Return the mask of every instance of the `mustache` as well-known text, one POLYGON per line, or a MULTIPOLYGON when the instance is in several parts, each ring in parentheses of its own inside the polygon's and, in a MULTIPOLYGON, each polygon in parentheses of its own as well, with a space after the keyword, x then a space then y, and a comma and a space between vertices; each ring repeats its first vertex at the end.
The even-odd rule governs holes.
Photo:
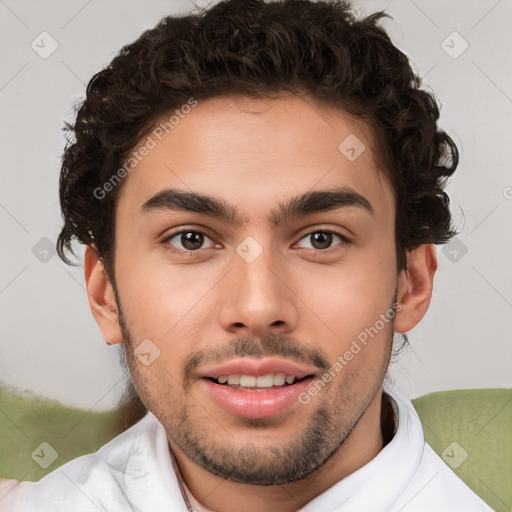
POLYGON ((258 340, 248 337, 239 337, 228 342, 224 345, 216 347, 210 347, 194 352, 188 356, 183 369, 183 381, 185 385, 190 382, 195 370, 203 364, 220 362, 236 358, 251 357, 258 359, 271 356, 277 356, 293 360, 298 363, 312 364, 322 371, 327 371, 330 365, 326 357, 319 350, 304 345, 287 336, 269 335, 258 340))

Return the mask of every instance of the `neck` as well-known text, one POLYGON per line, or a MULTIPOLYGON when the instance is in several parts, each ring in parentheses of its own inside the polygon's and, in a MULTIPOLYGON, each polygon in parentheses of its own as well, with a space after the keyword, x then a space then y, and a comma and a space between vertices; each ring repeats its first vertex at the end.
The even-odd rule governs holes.
POLYGON ((170 438, 169 444, 176 461, 181 476, 196 499, 207 508, 216 512, 230 512, 234 510, 244 510, 244 512, 258 512, 263 509, 269 512, 293 512, 298 510, 332 486, 371 461, 393 437, 394 424, 393 413, 389 399, 382 400, 382 387, 372 401, 350 434, 335 454, 320 468, 300 481, 282 485, 268 486, 249 485, 229 481, 212 474, 189 459, 170 438))

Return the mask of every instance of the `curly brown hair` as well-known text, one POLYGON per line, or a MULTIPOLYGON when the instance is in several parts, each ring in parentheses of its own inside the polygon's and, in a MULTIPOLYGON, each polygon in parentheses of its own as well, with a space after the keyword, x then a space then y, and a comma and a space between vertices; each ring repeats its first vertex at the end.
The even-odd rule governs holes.
POLYGON ((64 224, 57 240, 57 251, 62 260, 70 264, 65 250, 72 252, 73 239, 96 248, 115 287, 113 260, 115 245, 115 206, 122 184, 100 198, 96 192, 120 169, 129 153, 162 115, 182 106, 192 97, 197 100, 230 95, 243 95, 254 98, 272 98, 283 92, 310 97, 359 117, 368 123, 375 135, 376 154, 393 189, 396 203, 395 238, 398 270, 405 268, 407 251, 425 243, 446 243, 455 233, 452 228, 448 197, 442 189, 458 165, 458 150, 452 139, 437 127, 439 109, 434 96, 420 89, 420 79, 413 71, 406 56, 394 46, 386 32, 377 23, 388 14, 378 12, 363 18, 357 18, 349 2, 332 0, 319 1, 299 0, 268 1, 260 0, 224 0, 210 7, 181 17, 167 16, 132 43, 123 47, 107 67, 94 75, 87 86, 86 97, 77 108, 76 123, 64 127, 75 136, 68 137, 63 156, 60 180, 60 200, 64 224))

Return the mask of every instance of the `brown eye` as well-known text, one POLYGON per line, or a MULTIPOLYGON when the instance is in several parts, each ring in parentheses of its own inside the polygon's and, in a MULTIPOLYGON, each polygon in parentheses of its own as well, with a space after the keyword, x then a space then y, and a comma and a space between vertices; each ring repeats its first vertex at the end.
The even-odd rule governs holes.
POLYGON ((313 250, 324 251, 331 248, 332 245, 335 238, 338 238, 342 242, 335 245, 342 245, 350 243, 347 237, 341 234, 334 231, 324 230, 320 231, 315 231, 308 234, 300 240, 305 240, 309 239, 311 242, 311 247, 306 247, 313 250))
POLYGON ((311 235, 312 245, 317 249, 327 249, 331 245, 333 237, 331 233, 325 232, 319 232, 311 235))
POLYGON ((180 241, 185 249, 190 250, 195 250, 199 249, 202 245, 204 240, 204 236, 202 233, 194 232, 188 231, 190 232, 182 232, 181 234, 180 241))
MULTIPOLYGON (((196 252, 204 247, 203 246, 206 239, 211 239, 206 233, 196 230, 182 230, 174 233, 163 242, 170 246, 171 250, 178 252, 196 252), (176 238, 177 242, 172 243, 176 238)), ((212 245, 209 247, 213 247, 214 244, 212 240, 212 245)))

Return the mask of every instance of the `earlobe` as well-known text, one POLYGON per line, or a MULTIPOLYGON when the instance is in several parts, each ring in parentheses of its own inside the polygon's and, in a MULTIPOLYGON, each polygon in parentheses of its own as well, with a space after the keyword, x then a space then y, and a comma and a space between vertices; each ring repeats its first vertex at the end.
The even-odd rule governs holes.
POLYGON ((397 300, 400 304, 400 306, 394 320, 394 331, 400 333, 406 333, 418 324, 426 313, 430 304, 432 292, 434 275, 437 269, 437 263, 436 248, 434 244, 423 244, 407 253, 407 268, 402 271, 399 276, 397 300))
POLYGON ((85 279, 91 311, 101 331, 106 342, 111 345, 123 342, 122 330, 119 325, 117 309, 114 292, 111 284, 101 262, 97 250, 90 246, 86 246, 84 258, 84 265, 85 279))

